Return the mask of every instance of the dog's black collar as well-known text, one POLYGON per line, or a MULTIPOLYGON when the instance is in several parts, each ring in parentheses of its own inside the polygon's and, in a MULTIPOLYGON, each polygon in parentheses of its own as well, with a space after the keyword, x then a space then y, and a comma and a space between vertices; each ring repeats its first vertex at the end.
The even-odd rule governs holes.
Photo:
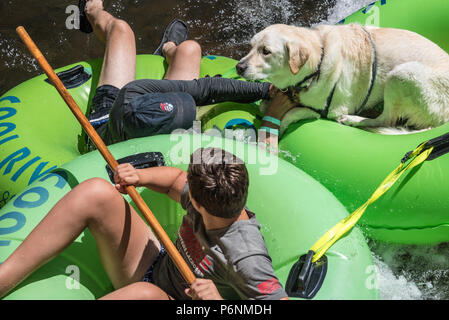
POLYGON ((316 70, 311 74, 307 76, 302 80, 300 82, 293 86, 288 87, 287 89, 291 96, 293 97, 299 93, 301 91, 309 86, 311 84, 306 84, 307 81, 315 77, 318 82, 321 70, 321 66, 324 55, 324 45, 322 45, 321 48, 321 56, 316 70))
POLYGON ((373 88, 376 77, 377 71, 377 55, 375 46, 373 41, 371 35, 366 28, 362 27, 362 28, 366 33, 368 36, 372 49, 373 54, 373 58, 371 76, 369 88, 366 96, 362 103, 362 104, 356 113, 358 115, 363 111, 369 98, 373 88))
MULTIPOLYGON (((308 87, 308 85, 304 85, 310 78, 316 77, 317 82, 320 75, 321 68, 321 64, 324 56, 324 45, 320 48, 322 49, 320 61, 316 71, 305 78, 295 86, 291 86, 287 88, 287 92, 292 100, 300 102, 299 95, 300 91, 308 87)), ((373 56, 372 68, 370 84, 367 94, 361 106, 358 110, 356 114, 359 115, 361 111, 363 111, 370 96, 373 88, 376 77, 377 69, 377 56, 375 46, 373 41, 371 35, 366 28, 362 27, 362 28, 367 34, 372 48, 373 56)), ((306 106, 301 106, 320 114, 321 118, 327 118, 329 109, 331 104, 336 87, 336 84, 335 84, 328 97, 326 101, 326 105, 324 109, 316 109, 312 107, 306 106)))
MULTIPOLYGON (((321 70, 321 66, 324 55, 324 46, 322 43, 321 50, 321 56, 316 70, 311 74, 305 77, 304 79, 294 86, 287 87, 288 94, 293 101, 300 102, 299 95, 300 91, 308 87, 314 80, 318 81, 320 76, 321 70), (306 82, 311 79, 310 83, 306 84, 306 82)), ((312 107, 301 105, 301 106, 309 109, 320 114, 321 118, 327 118, 330 105, 335 91, 336 86, 335 84, 329 95, 327 99, 325 108, 321 110, 320 109, 316 109, 312 107)))

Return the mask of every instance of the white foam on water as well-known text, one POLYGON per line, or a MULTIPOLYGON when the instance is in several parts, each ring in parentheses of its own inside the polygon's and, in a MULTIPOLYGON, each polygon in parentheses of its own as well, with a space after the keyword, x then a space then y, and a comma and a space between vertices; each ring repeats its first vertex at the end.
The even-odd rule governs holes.
POLYGON ((328 16, 326 20, 321 23, 335 24, 356 11, 374 2, 374 0, 360 0, 356 1, 352 0, 338 0, 333 7, 328 7, 328 16))
POLYGON ((248 44, 253 35, 270 25, 280 23, 284 24, 303 25, 310 25, 309 17, 315 22, 319 21, 318 17, 326 16, 328 7, 335 1, 327 0, 321 1, 321 4, 313 4, 292 0, 231 0, 225 3, 218 0, 189 0, 177 6, 177 12, 189 25, 203 29, 205 32, 199 35, 197 40, 203 43, 210 41, 214 44, 214 48, 215 52, 225 51, 234 56, 240 56, 245 52, 240 48, 248 44), (213 15, 207 14, 213 10, 213 15), (197 8, 204 8, 203 12, 197 8), (219 40, 216 44, 214 40, 219 40))
POLYGON ((380 298, 383 300, 422 300, 422 293, 414 282, 409 280, 402 274, 397 275, 393 273, 392 269, 380 258, 373 254, 373 261, 378 271, 378 283, 380 291, 380 298))
POLYGON ((449 293, 447 289, 449 286, 449 257, 447 253, 449 248, 449 243, 444 243, 437 245, 404 245, 383 243, 370 241, 369 246, 372 251, 374 263, 379 268, 379 286, 382 299, 433 300, 444 300, 449 299, 449 293))
POLYGON ((19 66, 29 72, 35 71, 39 69, 38 65, 34 58, 27 53, 24 55, 18 45, 18 41, 15 39, 12 40, 7 38, 3 38, 0 32, 0 62, 5 68, 10 69, 15 68, 19 66))

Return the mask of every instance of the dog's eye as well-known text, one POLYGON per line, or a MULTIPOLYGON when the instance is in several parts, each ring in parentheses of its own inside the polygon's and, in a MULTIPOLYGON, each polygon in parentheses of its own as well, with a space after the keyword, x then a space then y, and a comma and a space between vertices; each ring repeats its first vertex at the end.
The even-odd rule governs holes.
POLYGON ((272 52, 265 47, 263 47, 262 52, 264 55, 270 55, 271 53, 272 52))

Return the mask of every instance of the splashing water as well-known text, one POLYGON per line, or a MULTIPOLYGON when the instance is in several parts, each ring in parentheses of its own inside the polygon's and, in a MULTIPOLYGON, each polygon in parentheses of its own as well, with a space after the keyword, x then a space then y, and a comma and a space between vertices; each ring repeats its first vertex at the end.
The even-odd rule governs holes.
POLYGON ((344 18, 348 16, 358 10, 374 2, 373 0, 360 0, 356 3, 352 0, 338 0, 333 7, 329 8, 328 11, 327 19, 320 22, 330 24, 335 24, 344 18))
POLYGON ((449 299, 449 293, 447 289, 449 286, 449 257, 447 254, 449 247, 448 243, 431 246, 403 245, 395 245, 373 241, 369 241, 369 246, 373 254, 374 262, 379 269, 381 297, 383 299, 425 299, 444 300, 449 299))
POLYGON ((278 0, 279 1, 267 0, 232 0, 227 2, 223 2, 218 0, 190 0, 178 5, 177 10, 188 23, 202 29, 207 29, 208 33, 203 33, 197 36, 197 40, 208 47, 208 42, 211 41, 215 44, 214 50, 225 51, 226 55, 237 59, 245 54, 250 40, 254 34, 260 31, 269 25, 279 23, 308 26, 321 21, 327 17, 327 8, 333 7, 335 0, 326 0, 319 3, 315 3, 308 1, 278 0), (204 11, 204 7, 213 8, 215 15, 210 16, 204 11))

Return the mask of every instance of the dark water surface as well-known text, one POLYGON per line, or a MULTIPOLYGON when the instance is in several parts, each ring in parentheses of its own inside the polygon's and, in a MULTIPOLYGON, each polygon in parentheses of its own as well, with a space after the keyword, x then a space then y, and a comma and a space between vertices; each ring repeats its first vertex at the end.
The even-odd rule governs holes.
MULTIPOLYGON (((331 13, 337 0, 314 1, 310 0, 285 0, 251 1, 233 0, 228 1, 210 0, 166 0, 162 1, 134 0, 105 0, 104 5, 106 10, 115 16, 127 21, 135 32, 138 54, 152 53, 160 41, 165 26, 174 18, 184 19, 190 28, 191 38, 196 40, 202 45, 204 54, 215 54, 240 59, 249 47, 249 39, 256 33, 272 23, 282 23, 309 26, 326 20, 331 13)), ((78 5, 76 0, 66 1, 48 0, 44 1, 28 0, 1 0, 0 8, 0 95, 23 81, 42 73, 15 32, 16 26, 23 25, 54 69, 70 64, 103 56, 103 46, 93 34, 87 35, 77 30, 69 30, 66 26, 66 20, 70 14, 65 12, 68 5, 78 5)), ((363 6, 363 1, 359 1, 360 5, 356 5, 354 10, 363 6)))

